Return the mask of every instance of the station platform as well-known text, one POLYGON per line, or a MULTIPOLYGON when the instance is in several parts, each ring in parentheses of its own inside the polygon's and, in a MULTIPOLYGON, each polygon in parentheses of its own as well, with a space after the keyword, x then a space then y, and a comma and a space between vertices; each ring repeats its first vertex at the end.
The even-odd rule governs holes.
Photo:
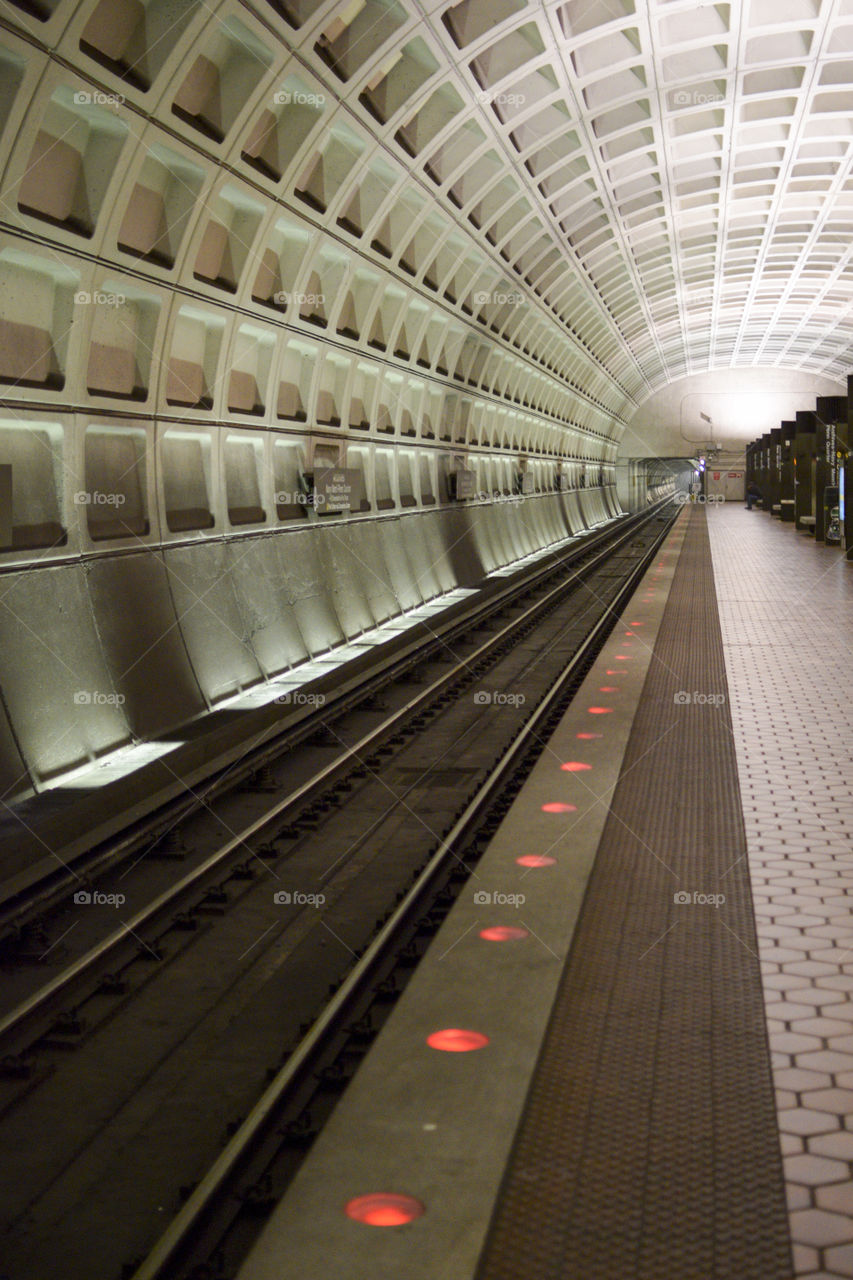
POLYGON ((843 555, 807 542, 761 513, 732 506, 685 509, 524 786, 368 1056, 239 1273, 241 1280, 399 1280, 790 1280, 853 1277, 853 919, 845 900, 853 878, 853 726, 847 693, 853 581, 843 555))

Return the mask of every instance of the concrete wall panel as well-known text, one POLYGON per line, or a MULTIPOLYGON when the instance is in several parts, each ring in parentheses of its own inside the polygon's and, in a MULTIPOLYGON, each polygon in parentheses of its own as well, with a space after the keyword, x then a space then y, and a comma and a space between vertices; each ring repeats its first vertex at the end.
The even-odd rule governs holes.
POLYGON ((418 559, 423 567, 418 569, 419 574, 425 571, 435 574, 439 592, 449 591, 460 585, 462 580, 457 576, 460 559, 453 546, 453 537, 459 538, 458 529, 451 530, 443 518, 446 512, 433 511, 418 517, 418 527, 423 537, 423 544, 419 551, 418 559))
POLYGON ((365 580, 369 573, 354 545, 350 527, 342 523, 336 528, 329 527, 324 529, 320 540, 319 551, 325 582, 329 585, 336 614, 345 637, 355 636, 373 627, 377 622, 372 613, 368 600, 365 580))
POLYGON ((134 735, 147 738, 181 723, 205 710, 205 702, 188 657, 170 593, 167 571, 160 554, 143 553, 138 555, 99 559, 89 564, 86 579, 105 661, 114 687, 126 699, 123 709, 134 735))
POLYGON ((283 538, 277 540, 280 544, 280 558, 286 561, 287 587, 293 607, 294 618, 309 654, 313 656, 343 642, 345 636, 335 608, 331 587, 326 581, 320 551, 321 528, 316 527, 287 533, 283 538))
POLYGON ((236 540, 231 544, 213 543, 167 549, 165 557, 180 626, 192 664, 204 695, 211 704, 261 681, 263 675, 250 642, 251 629, 242 614, 234 583, 235 576, 245 571, 245 559, 249 553, 247 540, 236 540))
POLYGON ((390 585, 398 611, 416 607, 435 591, 428 591, 428 585, 417 581, 417 570, 408 553, 409 539, 406 535, 410 527, 417 523, 405 518, 385 521, 377 527, 378 543, 385 569, 385 576, 390 585))
POLYGON ((188 721, 216 702, 324 652, 406 609, 462 585, 474 586, 489 572, 563 538, 570 529, 605 519, 605 493, 586 490, 487 504, 462 504, 380 520, 319 522, 274 534, 150 548, 137 554, 103 554, 84 564, 25 569, 0 579, 0 687, 5 695, 9 724, 0 716, 0 787, 26 787, 26 779, 16 782, 28 765, 35 781, 62 773, 136 737, 152 737, 188 721))
POLYGON ((532 527, 532 511, 527 510, 532 504, 528 501, 507 504, 508 526, 514 552, 514 559, 518 559, 527 555, 534 549, 535 537, 532 527))
POLYGON ((400 540, 405 550, 407 560, 412 569, 412 584, 426 601, 432 599, 444 590, 450 590, 454 585, 450 571, 443 575, 441 567, 435 562, 436 551, 442 559, 443 553, 435 525, 434 513, 425 513, 412 518, 402 518, 399 524, 400 540))
POLYGON ((293 534, 287 536, 247 540, 245 556, 241 558, 233 577, 241 612, 254 653, 265 676, 273 676, 306 659, 308 652, 296 620, 288 575, 290 566, 288 552, 293 534))
POLYGON ((67 770, 130 740, 128 725, 109 670, 103 658, 82 565, 72 565, 4 576, 0 596, 0 684, 22 753, 36 779, 44 779, 67 770))
POLYGON ((361 579, 369 607, 376 622, 380 623, 399 614, 403 606, 398 599, 389 570, 385 549, 390 532, 398 523, 384 520, 380 522, 366 521, 350 525, 348 531, 348 544, 359 565, 361 579))
POLYGON ((579 506, 584 523, 587 528, 591 527, 596 523, 596 519, 593 513, 590 500, 590 491, 586 490, 578 491, 578 500, 579 506))
POLYGON ((470 538, 487 573, 505 563, 506 559, 502 546, 502 540, 497 533, 497 524, 498 514, 492 506, 478 505, 467 508, 470 522, 470 538))
POLYGON ((585 527, 585 522, 580 508, 579 495, 577 491, 571 491, 563 496, 563 501, 564 507, 571 531, 575 535, 584 531, 585 527))

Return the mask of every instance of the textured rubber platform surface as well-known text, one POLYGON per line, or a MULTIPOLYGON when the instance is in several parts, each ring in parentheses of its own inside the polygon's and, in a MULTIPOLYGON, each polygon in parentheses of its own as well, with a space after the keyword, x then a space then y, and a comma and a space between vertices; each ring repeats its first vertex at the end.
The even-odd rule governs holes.
POLYGON ((579 923, 478 1273, 479 1280, 789 1280, 793 1272, 757 949, 715 591, 704 512, 694 509, 579 923))

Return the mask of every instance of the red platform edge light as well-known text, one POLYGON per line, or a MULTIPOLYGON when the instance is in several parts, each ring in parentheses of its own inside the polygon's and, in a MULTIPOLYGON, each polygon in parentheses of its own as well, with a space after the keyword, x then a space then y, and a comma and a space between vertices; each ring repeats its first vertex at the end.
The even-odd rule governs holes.
POLYGON ((527 854, 519 856, 516 860, 517 864, 525 867, 536 868, 540 868, 555 865, 556 859, 547 855, 527 854))
POLYGON ((353 1198, 347 1202, 345 1209, 346 1215, 353 1220, 372 1226, 387 1227, 404 1225, 423 1215, 425 1211, 424 1205, 418 1200, 408 1195, 396 1193, 371 1193, 353 1198))
POLYGON ((497 925, 482 929, 479 933, 480 938, 489 941, 495 941, 499 942, 524 939, 530 936, 529 931, 519 926, 497 925))
POLYGON ((561 763, 561 770, 568 772, 580 772, 589 770, 593 767, 586 762, 572 761, 561 763))
POLYGON ((577 812, 577 806, 567 803, 555 801, 546 803, 541 806, 541 810, 546 813, 553 814, 559 814, 573 812, 577 812))
POLYGON ((600 733, 586 732, 578 732, 575 737, 579 740, 593 740, 602 738, 604 735, 600 733))
POLYGON ((431 1033, 427 1038, 427 1044, 434 1049, 453 1053, 474 1051, 489 1045, 489 1037, 477 1031, 457 1028, 446 1028, 431 1033))
POLYGON ((630 622, 628 625, 632 627, 639 627, 643 625, 644 625, 642 621, 637 621, 633 622, 630 622))
POLYGON ((588 708, 588 712, 591 714, 604 714, 611 713, 613 709, 608 707, 593 706, 588 708))
POLYGON ((607 693, 619 691, 617 686, 599 686, 599 691, 607 693))

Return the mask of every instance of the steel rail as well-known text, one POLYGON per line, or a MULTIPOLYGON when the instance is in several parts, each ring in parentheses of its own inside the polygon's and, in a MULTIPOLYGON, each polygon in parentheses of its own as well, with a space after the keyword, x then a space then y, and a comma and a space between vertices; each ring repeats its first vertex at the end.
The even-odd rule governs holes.
POLYGON ((395 933, 450 857, 456 857, 452 849, 482 808, 547 716, 603 631, 612 626, 611 617, 653 558, 672 525, 668 524, 627 577, 613 605, 608 606, 489 775, 441 843, 419 877, 344 980, 323 1011, 264 1092, 130 1280, 165 1280, 165 1268, 171 1263, 189 1235, 254 1142, 329 1030, 345 1012, 347 1005, 365 983, 372 969, 378 964, 395 933))
POLYGON ((65 969, 0 1018, 0 1038, 17 1031, 78 979, 117 949, 133 940, 133 935, 170 907, 174 909, 178 899, 206 878, 237 850, 244 849, 269 870, 260 855, 247 844, 278 820, 289 809, 297 805, 351 762, 358 763, 361 757, 422 706, 434 700, 442 688, 453 682, 459 675, 497 647, 551 602, 588 576, 636 533, 638 525, 632 523, 629 529, 621 525, 620 534, 512 621, 369 732, 217 849, 194 868, 136 912, 133 916, 74 961, 65 969))

